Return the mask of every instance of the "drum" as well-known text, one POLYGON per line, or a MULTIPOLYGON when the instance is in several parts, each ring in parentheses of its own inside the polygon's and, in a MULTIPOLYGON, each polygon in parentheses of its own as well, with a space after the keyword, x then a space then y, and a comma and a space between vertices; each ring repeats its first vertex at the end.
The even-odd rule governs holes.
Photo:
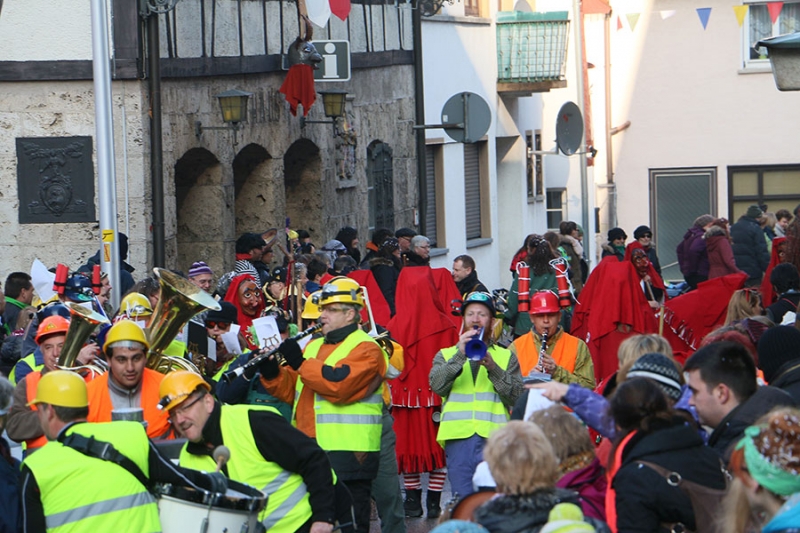
POLYGON ((264 493, 250 486, 228 479, 229 489, 223 494, 166 484, 158 487, 158 506, 162 533, 258 533, 258 514, 265 507, 267 499, 264 493))

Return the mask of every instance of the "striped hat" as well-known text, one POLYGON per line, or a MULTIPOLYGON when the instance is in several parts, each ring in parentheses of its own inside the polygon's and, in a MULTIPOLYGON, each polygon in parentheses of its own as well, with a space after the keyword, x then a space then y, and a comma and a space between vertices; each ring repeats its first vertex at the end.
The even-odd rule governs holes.
POLYGON ((208 274, 213 275, 213 273, 209 266, 203 261, 198 261, 193 263, 188 272, 188 277, 191 278, 201 274, 208 274))
POLYGON ((664 355, 659 353, 648 353, 639 358, 633 365, 627 375, 628 378, 638 377, 649 378, 656 382, 665 394, 670 398, 677 401, 681 396, 682 391, 680 374, 674 362, 664 355))

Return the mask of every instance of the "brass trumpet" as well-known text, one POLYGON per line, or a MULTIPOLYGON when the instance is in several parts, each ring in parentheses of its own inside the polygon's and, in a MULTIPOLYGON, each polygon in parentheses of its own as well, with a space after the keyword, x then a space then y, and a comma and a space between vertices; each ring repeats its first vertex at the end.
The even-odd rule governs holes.
POLYGON ((175 370, 186 370, 201 374, 200 370, 190 361, 182 357, 167 356, 162 353, 174 339, 180 330, 194 315, 206 310, 220 310, 220 305, 212 296, 190 282, 178 276, 167 270, 155 267, 153 270, 160 283, 161 289, 160 298, 152 316, 148 332, 148 338, 150 345, 148 356, 147 367, 165 374, 175 370))
POLYGON ((80 366, 74 366, 77 356, 91 334, 99 324, 109 324, 109 320, 105 316, 77 304, 69 302, 65 303, 71 314, 70 324, 66 334, 64 344, 57 363, 59 369, 68 370, 79 372, 87 371, 95 375, 105 373, 108 369, 107 364, 103 360, 98 358, 92 363, 80 366))

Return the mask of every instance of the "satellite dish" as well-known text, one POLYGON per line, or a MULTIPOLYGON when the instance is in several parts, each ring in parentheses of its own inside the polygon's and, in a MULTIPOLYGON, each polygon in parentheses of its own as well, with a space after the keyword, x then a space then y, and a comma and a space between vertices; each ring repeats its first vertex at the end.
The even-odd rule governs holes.
POLYGON ((578 106, 572 102, 568 102, 563 105, 559 111, 556 126, 556 142, 559 149, 563 154, 569 156, 577 153, 583 141, 584 131, 584 124, 582 115, 578 106))
POLYGON ((443 107, 441 115, 441 122, 447 135, 457 142, 473 143, 481 139, 487 132, 491 123, 491 111, 487 102, 477 94, 469 92, 463 92, 450 97, 443 107))

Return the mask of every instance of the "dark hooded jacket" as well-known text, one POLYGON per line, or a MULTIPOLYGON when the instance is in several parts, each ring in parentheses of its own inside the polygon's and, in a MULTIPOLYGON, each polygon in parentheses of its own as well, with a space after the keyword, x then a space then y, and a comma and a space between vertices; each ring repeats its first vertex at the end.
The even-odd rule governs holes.
POLYGON ((677 258, 681 272, 685 276, 697 275, 707 277, 709 272, 709 263, 706 244, 702 237, 706 231, 701 227, 693 226, 687 230, 683 239, 676 249, 677 258))
POLYGON ((474 292, 489 292, 485 285, 478 280, 477 271, 473 270, 469 275, 459 282, 455 282, 460 294, 464 297, 468 294, 474 292))
POLYGON ((795 359, 786 363, 778 369, 775 377, 770 381, 770 386, 784 391, 792 397, 797 405, 800 405, 800 359, 795 359))
POLYGON ((384 297, 390 308, 391 316, 394 316, 396 311, 395 306, 395 296, 400 270, 399 265, 392 261, 384 257, 376 256, 369 261, 369 267, 384 297))
MULTIPOLYGON (((573 491, 559 488, 548 488, 533 492, 532 494, 519 496, 501 495, 486 502, 474 512, 474 520, 487 529, 491 533, 538 533, 547 523, 550 510, 559 503, 572 503, 581 506, 578 494, 573 491)), ((586 522, 592 524, 598 532, 606 533, 610 531, 605 523, 592 518, 585 518, 586 522)))
POLYGON ((638 463, 642 461, 650 462, 677 473, 685 479, 713 489, 725 489, 726 479, 719 457, 710 449, 704 446, 702 439, 695 429, 684 423, 681 418, 675 418, 667 427, 642 435, 637 434, 627 443, 622 454, 622 463, 610 485, 616 491, 617 533, 640 532, 657 532, 666 531, 660 524, 680 522, 693 531, 697 528, 691 499, 681 488, 670 485, 662 475, 651 468, 638 463))

